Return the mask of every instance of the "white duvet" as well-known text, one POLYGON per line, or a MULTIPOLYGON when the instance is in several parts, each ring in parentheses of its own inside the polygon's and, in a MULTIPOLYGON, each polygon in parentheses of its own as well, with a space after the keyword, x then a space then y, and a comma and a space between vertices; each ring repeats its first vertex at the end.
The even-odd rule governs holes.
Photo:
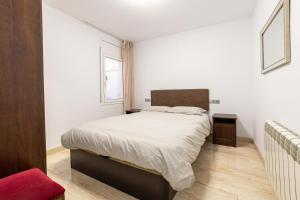
POLYGON ((199 153, 200 149, 210 132, 210 128, 209 117, 205 114, 201 115, 191 115, 157 112, 149 112, 143 111, 143 112, 126 115, 122 115, 86 123, 72 129, 62 136, 61 141, 63 146, 70 149, 81 149, 93 152, 100 155, 106 156, 128 162, 144 168, 154 170, 160 173, 170 184, 173 189, 179 191, 191 187, 195 179, 191 164, 195 161, 199 153))

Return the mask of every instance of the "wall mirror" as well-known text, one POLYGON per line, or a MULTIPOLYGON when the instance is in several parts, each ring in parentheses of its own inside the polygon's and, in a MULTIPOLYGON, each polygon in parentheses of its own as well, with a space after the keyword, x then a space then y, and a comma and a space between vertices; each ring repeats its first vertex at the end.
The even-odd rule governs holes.
POLYGON ((290 23, 290 0, 281 0, 273 12, 271 16, 261 32, 261 50, 262 72, 264 74, 288 63, 291 61, 290 23))

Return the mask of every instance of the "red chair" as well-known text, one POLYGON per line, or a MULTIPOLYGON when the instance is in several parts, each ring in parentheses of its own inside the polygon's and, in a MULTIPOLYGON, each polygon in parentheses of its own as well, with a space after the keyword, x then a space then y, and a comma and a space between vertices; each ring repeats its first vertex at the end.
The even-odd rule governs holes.
POLYGON ((0 200, 64 200, 64 195, 65 189, 45 175, 41 170, 37 169, 32 169, 27 171, 26 171, 9 176, 0 180, 0 200))

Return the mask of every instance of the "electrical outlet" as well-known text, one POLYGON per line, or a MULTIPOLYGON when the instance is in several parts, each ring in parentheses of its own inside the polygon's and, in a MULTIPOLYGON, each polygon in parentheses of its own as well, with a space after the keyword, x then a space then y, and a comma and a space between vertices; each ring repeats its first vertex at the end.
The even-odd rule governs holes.
POLYGON ((211 101, 210 99, 210 104, 220 104, 220 100, 218 99, 212 99, 211 101))
POLYGON ((151 102, 151 99, 149 98, 145 98, 145 102, 151 102))

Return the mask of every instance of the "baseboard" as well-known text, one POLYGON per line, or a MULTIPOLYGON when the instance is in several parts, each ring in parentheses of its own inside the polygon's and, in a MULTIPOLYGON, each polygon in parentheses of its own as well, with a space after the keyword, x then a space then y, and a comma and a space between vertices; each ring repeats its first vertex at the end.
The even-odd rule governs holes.
POLYGON ((249 142, 254 143, 254 140, 251 138, 239 136, 237 136, 237 140, 240 141, 249 142))
POLYGON ((59 147, 52 148, 47 150, 47 156, 54 154, 61 151, 65 150, 67 149, 62 146, 57 146, 59 147))
POLYGON ((261 159, 265 167, 265 161, 264 157, 261 152, 258 148, 257 144, 256 144, 254 140, 254 143, 258 152, 259 156, 261 159))

